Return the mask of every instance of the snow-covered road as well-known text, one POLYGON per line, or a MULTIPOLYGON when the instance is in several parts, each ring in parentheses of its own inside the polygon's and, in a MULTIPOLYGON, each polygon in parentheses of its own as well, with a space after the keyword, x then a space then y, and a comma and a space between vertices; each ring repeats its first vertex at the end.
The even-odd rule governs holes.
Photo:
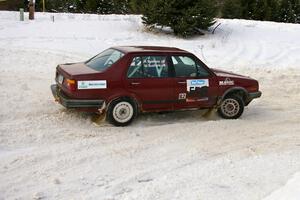
POLYGON ((55 14, 55 23, 51 22, 49 13, 43 14, 38 13, 34 22, 18 22, 18 12, 0 12, 0 199, 162 199, 249 200, 262 199, 281 187, 300 170, 300 25, 238 20, 218 20, 222 23, 215 33, 186 40, 177 38, 167 34, 154 34, 145 32, 138 16, 107 16, 63 14, 55 14), (213 114, 205 118, 201 117, 202 111, 141 115, 130 127, 118 128, 106 123, 94 125, 92 114, 69 111, 54 102, 49 86, 53 82, 56 65, 60 63, 82 61, 113 45, 155 45, 174 46, 191 51, 204 60, 208 65, 249 75, 259 80, 263 94, 262 98, 255 101, 247 108, 241 119, 235 120, 224 120, 213 114))

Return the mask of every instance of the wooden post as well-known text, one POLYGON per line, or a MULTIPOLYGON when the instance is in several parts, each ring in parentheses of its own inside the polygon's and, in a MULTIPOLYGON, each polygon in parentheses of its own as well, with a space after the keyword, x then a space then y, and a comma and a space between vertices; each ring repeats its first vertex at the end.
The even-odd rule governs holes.
POLYGON ((30 0, 29 5, 29 18, 30 20, 34 20, 34 13, 35 11, 34 4, 33 0, 30 0))
POLYGON ((24 21, 24 9, 22 8, 20 8, 20 21, 24 21))
POLYGON ((45 12, 45 0, 43 0, 43 12, 45 12))

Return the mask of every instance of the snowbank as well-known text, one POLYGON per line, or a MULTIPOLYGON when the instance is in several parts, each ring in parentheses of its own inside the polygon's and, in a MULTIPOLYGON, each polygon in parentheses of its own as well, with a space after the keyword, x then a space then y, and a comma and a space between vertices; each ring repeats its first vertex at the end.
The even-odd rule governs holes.
POLYGON ((299 24, 288 24, 269 22, 264 22, 241 20, 225 20, 221 19, 216 22, 221 24, 214 35, 208 34, 207 35, 186 40, 177 38, 168 34, 154 34, 145 32, 144 28, 141 22, 140 16, 128 15, 105 15, 54 13, 37 13, 35 21, 18 22, 18 12, 1 12, 0 17, 1 21, 0 36, 3 45, 9 44, 9 47, 19 47, 33 49, 59 50, 65 52, 73 53, 75 52, 88 57, 94 55, 110 46, 121 45, 152 45, 175 46, 191 51, 203 59, 207 64, 224 68, 230 68, 251 67, 264 68, 268 67, 275 68, 299 67, 300 60, 299 56, 300 50, 299 32, 300 28, 299 24), (55 23, 51 22, 51 16, 55 16, 55 23))

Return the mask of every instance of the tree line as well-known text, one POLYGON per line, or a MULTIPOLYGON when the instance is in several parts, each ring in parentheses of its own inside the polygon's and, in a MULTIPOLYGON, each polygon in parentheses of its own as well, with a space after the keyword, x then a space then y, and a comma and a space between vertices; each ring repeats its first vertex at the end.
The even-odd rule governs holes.
POLYGON ((223 18, 229 18, 250 19, 254 20, 273 21, 279 22, 296 23, 300 23, 300 0, 226 0, 223 5, 221 10, 223 18))
MULTIPOLYGON (((204 0, 200 1, 186 0, 46 0, 46 7, 48 11, 67 12, 87 13, 108 14, 143 14, 152 12, 155 16, 158 12, 163 13, 167 12, 162 9, 178 9, 178 12, 186 7, 186 4, 195 9, 205 10, 206 9, 210 9, 216 16, 226 18, 231 18, 261 20, 294 23, 300 23, 300 0, 215 0, 204 0), (171 6, 175 6, 172 8, 168 8, 171 6), (152 10, 156 8, 156 12, 152 10)), ((42 0, 36 0, 37 11, 42 9, 42 0)), ((193 14, 190 8, 186 14, 193 14)), ((25 4, 29 0, 24 0, 25 4)), ((172 13, 176 15, 176 12, 172 12, 172 13)))
MULTIPOLYGON (((174 32, 177 35, 185 37, 200 33, 215 23, 215 17, 246 19, 292 23, 300 23, 300 0, 45 0, 47 11, 58 12, 92 13, 99 14, 142 14, 143 23, 149 28, 162 27, 170 27, 174 32)), ((39 11, 42 7, 42 0, 36 0, 36 9, 39 11)), ((28 3, 28 0, 23 1, 28 3)))
MULTIPOLYGON (((130 5, 131 5, 130 0, 45 0, 46 8, 47 12, 62 12, 83 13, 106 14, 128 14, 133 13, 133 12, 130 5)), ((36 11, 42 11, 43 4, 43 0, 36 0, 35 7, 36 11)), ((27 8, 29 1, 30 0, 24 0, 24 5, 25 9, 27 8)))

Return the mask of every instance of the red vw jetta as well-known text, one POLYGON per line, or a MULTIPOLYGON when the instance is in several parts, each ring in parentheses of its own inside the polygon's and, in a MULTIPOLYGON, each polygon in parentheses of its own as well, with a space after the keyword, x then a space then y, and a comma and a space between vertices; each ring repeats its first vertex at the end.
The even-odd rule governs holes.
POLYGON ((106 50, 85 62, 79 63, 71 63, 58 65, 56 73, 56 84, 50 86, 55 99, 67 108, 74 108, 82 110, 106 114, 109 121, 116 126, 125 126, 131 123, 138 113, 147 112, 156 112, 182 110, 217 108, 220 116, 227 119, 235 119, 240 117, 244 110, 244 106, 247 106, 253 99, 261 96, 258 81, 248 77, 215 69, 208 68, 201 60, 191 53, 177 48, 146 46, 122 46, 118 47, 113 47, 106 50))

